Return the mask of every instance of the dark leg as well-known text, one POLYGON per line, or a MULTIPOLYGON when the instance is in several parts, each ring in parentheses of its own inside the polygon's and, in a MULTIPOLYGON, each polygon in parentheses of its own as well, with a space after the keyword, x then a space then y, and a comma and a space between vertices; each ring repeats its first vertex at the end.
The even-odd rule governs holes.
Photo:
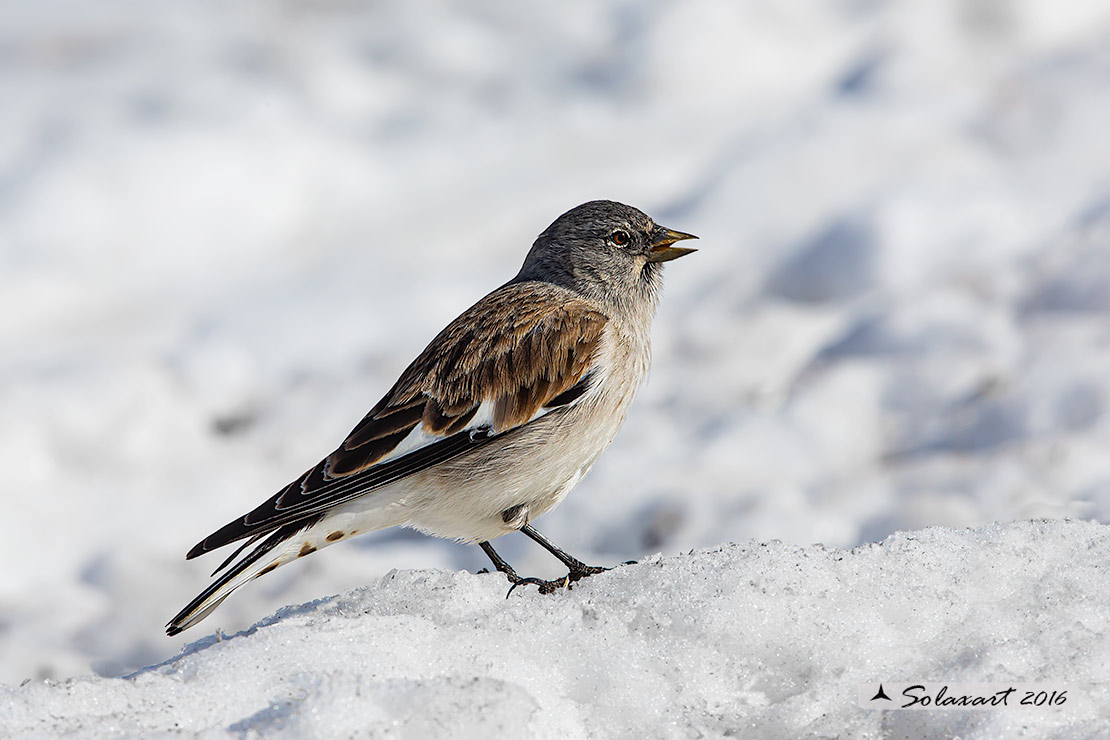
POLYGON ((483 550, 492 562, 496 570, 505 574, 511 582, 515 584, 520 578, 515 571, 492 547, 488 540, 478 543, 483 550))
POLYGON ((584 577, 605 571, 609 568, 597 566, 589 566, 570 555, 549 541, 529 524, 525 524, 520 531, 546 549, 568 567, 572 582, 584 577))
POLYGON ((545 581, 535 578, 522 578, 515 571, 492 547, 488 541, 477 543, 488 556, 498 572, 504 573, 512 585, 507 594, 506 599, 518 585, 527 584, 538 585, 542 593, 552 593, 558 586, 569 585, 569 580, 565 577, 556 581, 545 581))
POLYGON ((558 588, 570 588, 573 583, 585 577, 606 571, 608 568, 588 565, 570 555, 556 546, 539 533, 529 524, 524 524, 519 530, 546 549, 568 567, 569 573, 562 578, 548 581, 534 578, 527 578, 521 579, 513 584, 513 588, 519 585, 533 584, 538 586, 540 593, 547 594, 553 593, 558 588))
POLYGON ((519 585, 537 585, 540 593, 549 594, 560 588, 570 588, 575 581, 608 570, 608 568, 588 565, 570 555, 556 546, 540 534, 529 524, 524 524, 520 530, 551 553, 567 566, 569 571, 565 577, 546 581, 536 578, 522 578, 515 571, 492 547, 488 540, 478 543, 492 562, 496 570, 505 574, 512 585, 507 596, 519 585))

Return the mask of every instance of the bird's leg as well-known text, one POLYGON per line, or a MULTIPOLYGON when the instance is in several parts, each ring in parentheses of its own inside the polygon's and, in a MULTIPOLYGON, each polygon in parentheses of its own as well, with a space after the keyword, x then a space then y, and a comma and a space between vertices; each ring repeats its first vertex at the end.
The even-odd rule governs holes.
MULTIPOLYGON (((491 560, 497 571, 504 573, 515 586, 520 579, 513 568, 493 549, 489 541, 483 541, 478 544, 491 560)), ((508 508, 501 513, 501 517, 504 523, 512 529, 516 529, 527 523, 528 508, 522 504, 508 508)), ((482 572, 488 572, 484 568, 482 572)))
POLYGON ((493 549, 493 545, 485 541, 485 543, 478 543, 478 547, 481 547, 483 552, 493 561, 493 567, 497 569, 497 572, 502 572, 514 583, 522 578, 517 576, 513 566, 509 565, 505 562, 505 558, 497 555, 497 550, 493 549))
POLYGON ((535 541, 559 559, 569 570, 568 574, 560 579, 544 580, 532 577, 522 578, 515 571, 492 547, 488 541, 478 542, 479 545, 490 559, 498 572, 504 573, 512 585, 507 596, 519 585, 536 585, 541 593, 549 594, 560 588, 570 588, 573 583, 583 578, 608 570, 608 568, 588 565, 570 555, 552 543, 540 534, 526 522, 519 530, 535 541))
POLYGON ((498 572, 504 573, 507 577, 514 585, 521 579, 514 570, 492 547, 488 541, 483 541, 478 544, 490 559, 498 572))
POLYGON ((571 584, 583 578, 609 570, 605 567, 588 565, 570 555, 555 545, 538 532, 529 524, 525 524, 520 531, 546 549, 568 567, 569 572, 564 578, 553 581, 540 582, 540 592, 549 593, 559 586, 564 585, 569 588, 571 584))
POLYGON ((570 584, 567 578, 560 579, 553 581, 545 581, 535 578, 522 578, 515 571, 492 547, 488 541, 477 543, 491 560, 496 570, 504 574, 512 585, 505 597, 507 598, 517 586, 524 584, 537 585, 542 593, 552 593, 556 588, 570 584))

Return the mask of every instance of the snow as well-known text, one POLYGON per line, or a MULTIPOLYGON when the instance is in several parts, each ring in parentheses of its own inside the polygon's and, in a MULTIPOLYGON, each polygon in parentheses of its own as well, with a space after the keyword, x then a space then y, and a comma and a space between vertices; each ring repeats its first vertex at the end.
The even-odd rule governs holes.
MULTIPOLYGON (((45 679, 73 679, 91 706, 170 680, 163 672, 285 633, 297 645, 321 629, 361 629, 338 604, 411 599, 394 619, 437 619, 443 591, 495 624, 529 607, 541 621, 586 599, 626 601, 649 566, 623 568, 556 601, 501 600, 496 578, 465 576, 487 564, 479 550, 400 531, 359 538, 277 571, 235 594, 202 628, 236 634, 281 607, 347 593, 401 567, 416 570, 233 639, 125 681, 106 680, 163 662, 202 635, 162 636, 164 622, 203 587, 215 562, 182 560, 195 541, 263 500, 332 449, 443 324, 515 272, 532 238, 563 210, 594 197, 621 199, 700 239, 698 254, 668 265, 655 331, 655 368, 614 445, 561 507, 536 523, 548 537, 588 563, 611 564, 663 552, 666 573, 692 571, 707 562, 746 574, 754 557, 774 583, 805 563, 894 536, 879 552, 917 541, 937 580, 956 583, 967 556, 999 538, 998 584, 1027 577, 1032 554, 1082 573, 1101 564, 1094 524, 992 525, 1029 519, 1110 521, 1110 8, 1098 1, 965 0, 860 2, 458 3, 416 0, 363 3, 175 2, 47 0, 0 4, 0 452, 7 566, 0 570, 0 683, 16 686, 17 705, 37 716, 77 717, 45 679), (686 562, 680 552, 737 543, 686 562)), ((829 636, 786 621, 782 663, 748 643, 724 643, 718 659, 749 678, 767 705, 763 726, 787 736, 805 716, 826 734, 855 734, 854 723, 911 721, 872 718, 839 700, 863 666, 821 648, 829 636)), ((1024 623, 1007 670, 986 627, 959 639, 953 620, 921 655, 960 655, 930 673, 1076 681, 1109 656, 1095 629, 1055 635, 1024 623)), ((383 718, 405 706, 454 707, 457 679, 405 671, 435 655, 414 656, 372 689, 350 676, 299 688, 323 709, 372 690, 383 718)), ((595 718, 571 694, 470 669, 482 707, 536 703, 535 717, 595 718)), ((919 608, 986 620, 1022 620, 1064 609, 1024 580, 977 617, 954 585, 919 608)), ((905 628, 866 675, 931 672, 905 628)), ((497 545, 521 573, 561 575, 548 555, 515 534, 497 545)), ((229 709, 209 726, 285 721, 263 685, 252 708, 229 709)), ((677 662, 650 664, 655 683, 702 664, 659 637, 650 644, 677 662)), ((674 605, 704 593, 654 585, 661 620, 691 613, 674 605)), ((109 722, 160 722, 169 714, 138 701, 109 722)), ((703 711, 737 717, 749 704, 721 692, 703 711)), ((747 611, 770 614, 783 603, 750 592, 747 611)), ((584 666, 546 650, 550 675, 584 666)), ((243 682, 293 681, 297 671, 274 671, 243 682)), ((838 566, 886 560, 864 548, 838 566)), ((616 707, 620 686, 589 686, 616 707)), ((821 583, 795 585, 799 608, 821 583)), ((820 624, 838 623, 819 598, 820 624)), ((290 709, 290 727, 311 720, 290 709)))
POLYGON ((1110 628, 1110 591, 1098 586, 1110 565, 1110 527, 1093 523, 1042 520, 993 525, 974 530, 928 529, 849 550, 773 542, 727 545, 620 567, 550 597, 517 590, 507 600, 501 575, 425 570, 393 571, 366 587, 281 610, 243 633, 205 635, 175 657, 124 678, 83 677, 2 690, 5 725, 16 737, 154 737, 183 732, 201 736, 344 737, 762 737, 1101 737, 1110 727, 1110 628), (908 712, 862 710, 856 704, 857 686, 896 678, 971 683, 1054 682, 1074 699, 1062 708, 908 712))

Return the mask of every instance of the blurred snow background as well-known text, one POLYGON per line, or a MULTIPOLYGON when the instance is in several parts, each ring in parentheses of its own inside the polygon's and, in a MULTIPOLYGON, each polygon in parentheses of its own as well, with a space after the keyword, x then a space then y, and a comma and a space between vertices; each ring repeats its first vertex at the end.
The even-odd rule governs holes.
MULTIPOLYGON (((697 255, 670 265, 655 331, 655 369, 612 449, 564 505, 538 522, 541 530, 579 557, 599 564, 749 539, 850 546, 929 525, 958 527, 1031 517, 1110 519, 1110 10, 1105 2, 1018 0, 548 3, 348 2, 2 2, 0 14, 0 432, 6 564, 0 571, 0 681, 126 672, 166 658, 207 629, 240 630, 279 607, 373 583, 392 568, 480 569, 481 551, 400 531, 360 539, 283 569, 238 593, 198 631, 170 641, 161 625, 205 584, 218 559, 184 562, 184 552, 201 537, 260 502, 333 448, 447 320, 515 273, 533 237, 566 208, 599 196, 625 201, 702 238, 697 255)), ((514 535, 498 547, 523 572, 556 576, 557 562, 514 535)))

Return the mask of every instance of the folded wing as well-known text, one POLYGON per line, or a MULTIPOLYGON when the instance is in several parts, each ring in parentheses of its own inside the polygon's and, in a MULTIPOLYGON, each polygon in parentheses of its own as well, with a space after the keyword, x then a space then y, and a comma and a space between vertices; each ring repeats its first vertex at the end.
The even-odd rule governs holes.
POLYGON ((405 371, 392 389, 362 420, 334 452, 260 506, 200 541, 187 555, 189 559, 244 538, 255 540, 279 529, 293 533, 316 522, 325 511, 367 493, 451 459, 498 436, 515 432, 551 409, 574 404, 588 388, 594 376, 591 372, 606 319, 600 312, 563 289, 539 283, 510 283, 485 297, 443 330, 405 371))

